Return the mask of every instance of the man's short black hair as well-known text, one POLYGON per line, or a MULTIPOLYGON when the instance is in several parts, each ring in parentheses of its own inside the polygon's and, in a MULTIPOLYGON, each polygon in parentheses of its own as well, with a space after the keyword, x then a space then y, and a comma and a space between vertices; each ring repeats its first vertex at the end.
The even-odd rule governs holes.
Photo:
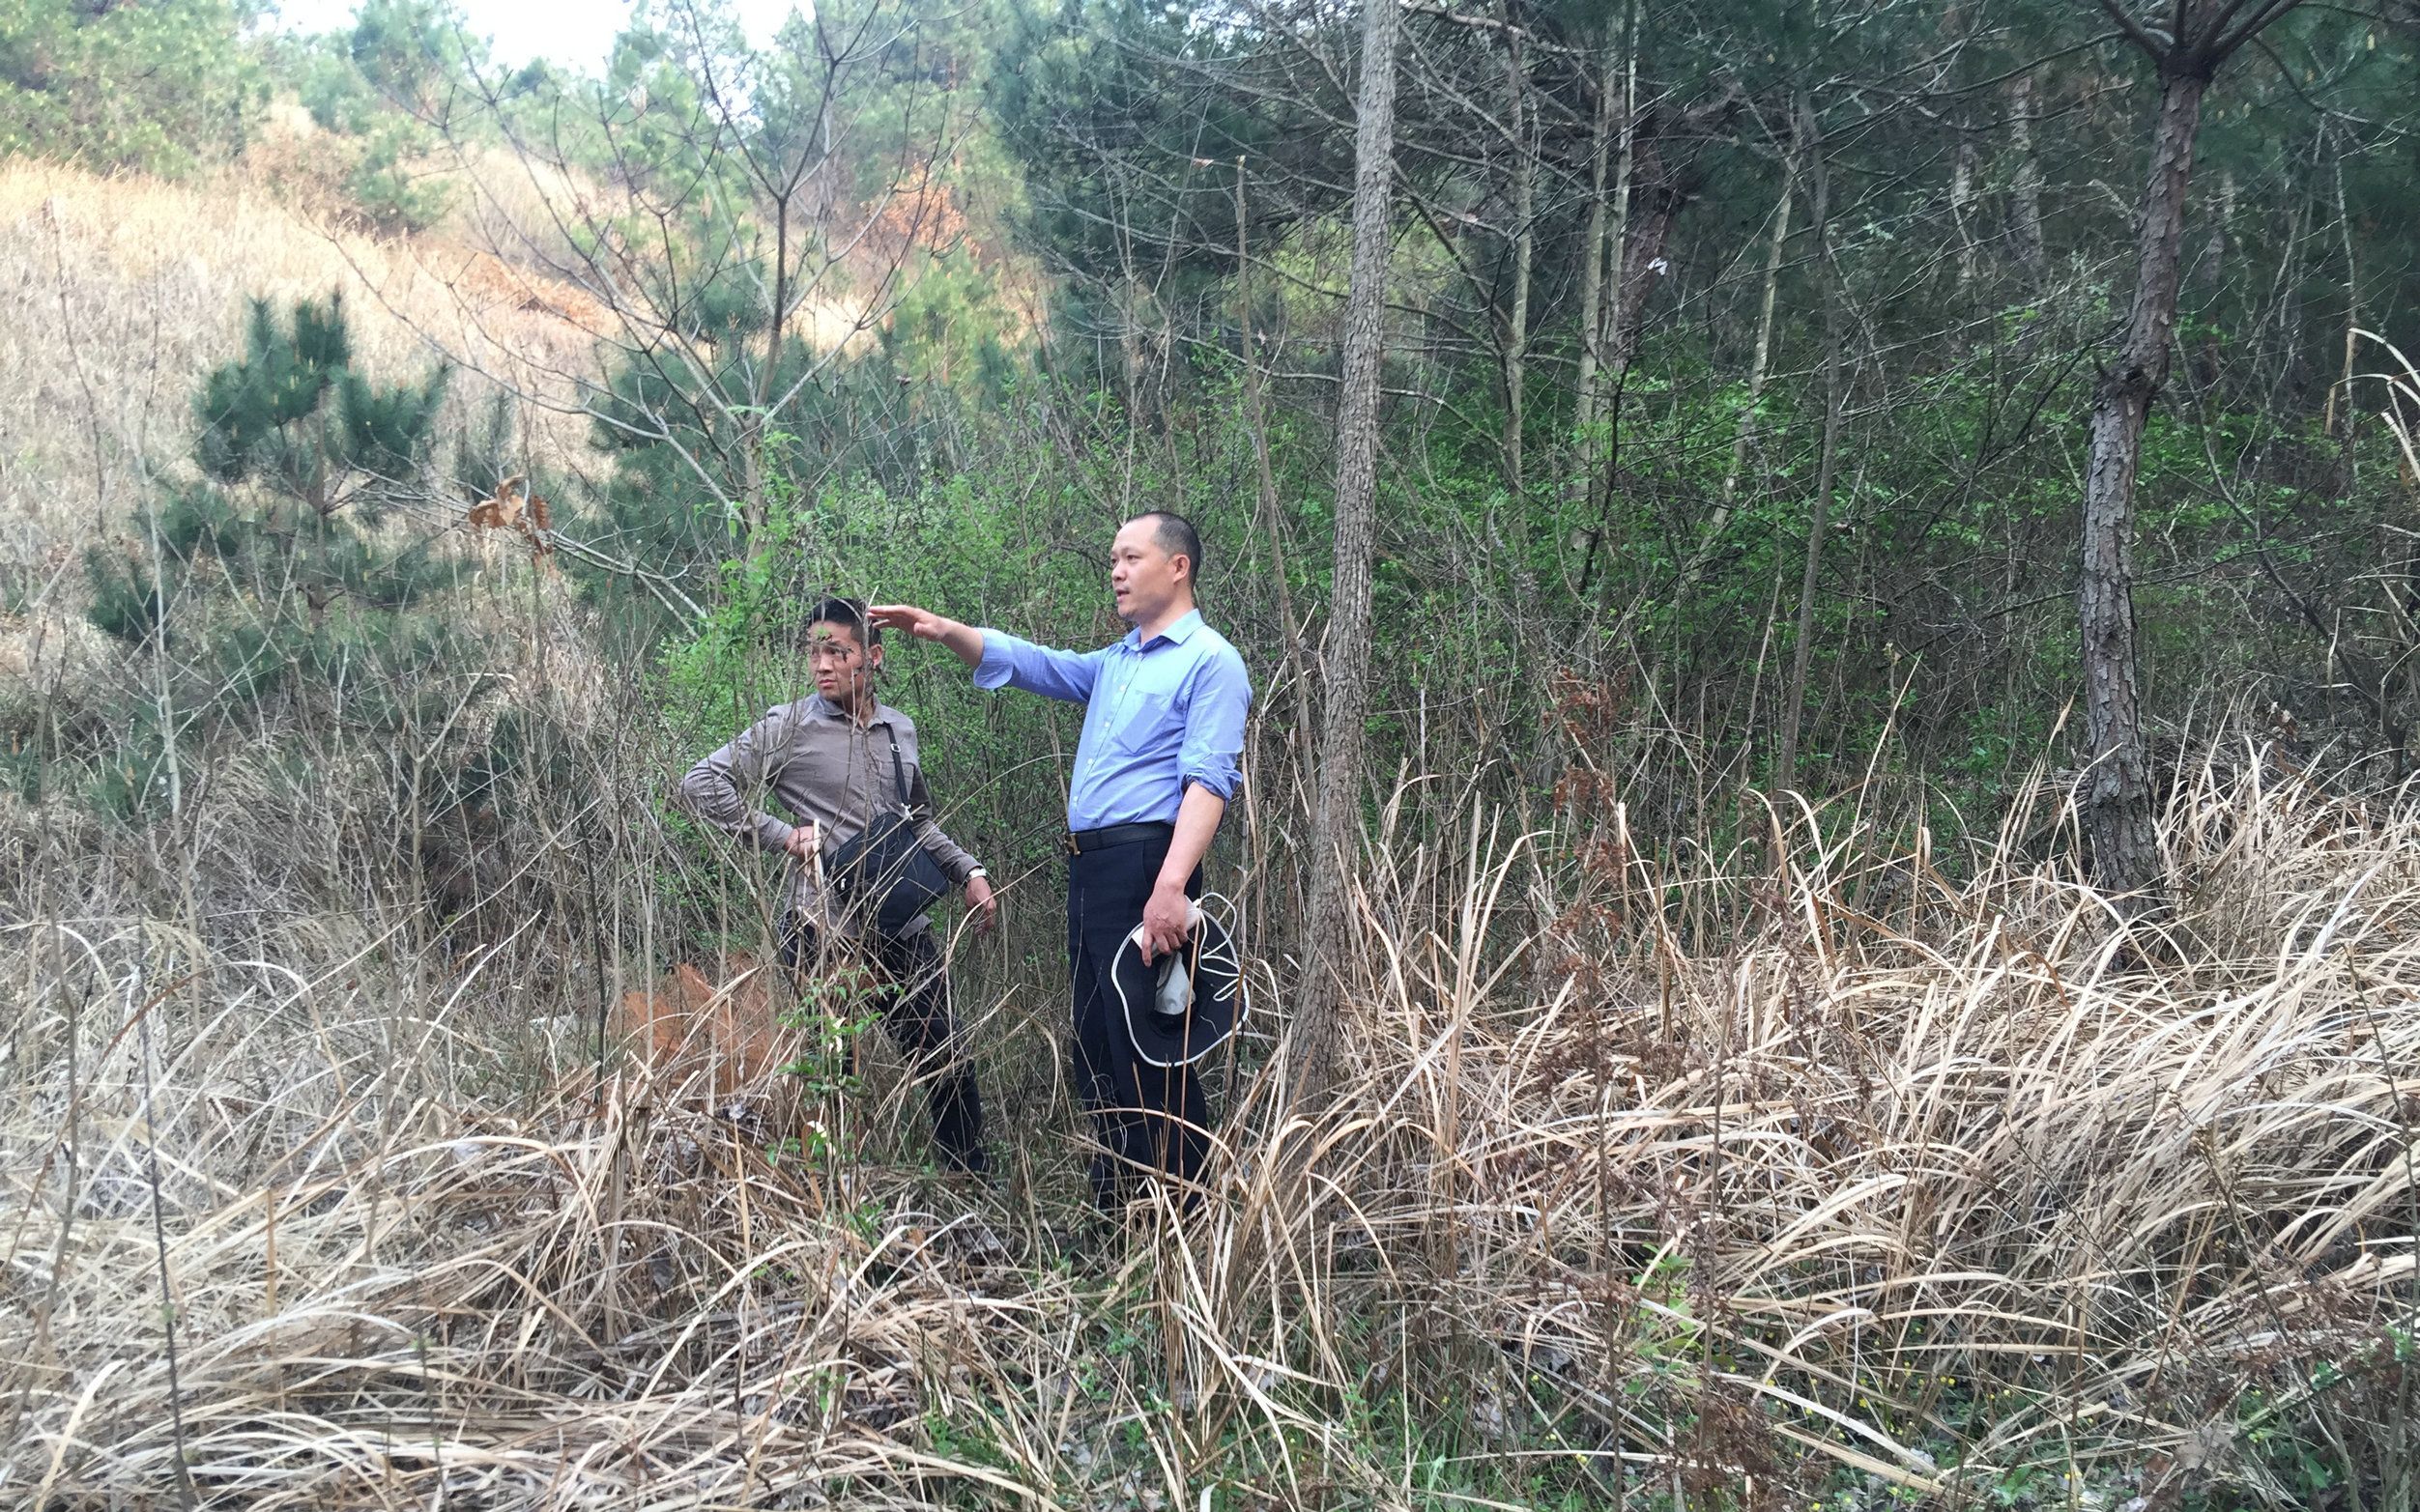
POLYGON ((865 601, 851 598, 829 596, 819 601, 811 611, 807 622, 810 629, 817 624, 828 623, 850 628, 860 645, 869 648, 879 642, 880 627, 870 620, 865 601))
POLYGON ((1148 520, 1155 524, 1157 541, 1163 551, 1171 556, 1179 555, 1186 556, 1191 566, 1191 580, 1197 584, 1201 578, 1204 565, 1203 548, 1198 530, 1189 519, 1172 511, 1153 510, 1135 516, 1138 520, 1148 520))

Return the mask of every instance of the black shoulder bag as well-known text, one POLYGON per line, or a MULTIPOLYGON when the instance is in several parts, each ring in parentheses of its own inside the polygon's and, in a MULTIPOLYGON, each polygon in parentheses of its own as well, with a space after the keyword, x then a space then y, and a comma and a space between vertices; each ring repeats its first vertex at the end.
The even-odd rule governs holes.
POLYGON ((895 731, 885 728, 890 740, 898 800, 896 807, 877 806, 865 829, 837 846, 829 866, 838 895, 862 927, 887 937, 898 937, 949 892, 951 883, 918 838, 895 731))

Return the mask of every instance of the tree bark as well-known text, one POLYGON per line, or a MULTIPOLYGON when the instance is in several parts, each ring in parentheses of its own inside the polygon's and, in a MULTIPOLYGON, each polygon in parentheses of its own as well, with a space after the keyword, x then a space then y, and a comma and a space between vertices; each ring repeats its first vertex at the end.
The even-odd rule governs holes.
POLYGON ((1524 403, 1534 237, 1535 158, 1530 148, 1525 93, 1526 80, 1518 32, 1512 28, 1509 6, 1506 12, 1508 102, 1512 148, 1512 288, 1504 331, 1503 354, 1506 411, 1502 435, 1502 448, 1508 487, 1517 499, 1524 484, 1523 450, 1524 403))
MULTIPOLYGON (((1586 354, 1585 416, 1591 423, 1587 480, 1589 515, 1594 521, 1579 575, 1580 597, 1585 600, 1600 556, 1609 558, 1601 577, 1608 599, 1617 577, 1609 565, 1613 501, 1611 465, 1618 454, 1622 383, 1628 357, 1616 352, 1614 329, 1622 305, 1636 142, 1637 5, 1628 0, 1620 24, 1622 80, 1615 105, 1620 115, 1614 131, 1611 192, 1599 230, 1603 242, 1599 256, 1613 283, 1609 292, 1600 284, 1597 303, 1588 313, 1587 341, 1594 345, 1586 354), (1594 428, 1600 402, 1608 405, 1602 419, 1606 444, 1595 445, 1594 428)), ((1610 68, 1604 89, 1614 87, 1610 68)))
MULTIPOLYGON (((1663 252, 1684 197, 1662 185, 1654 185, 1645 195, 1639 192, 1635 163, 1629 192, 1625 198, 1627 232, 1621 252, 1622 270, 1613 308, 1613 329, 1608 345, 1607 364, 1617 387, 1627 376, 1642 335, 1647 300, 1670 265, 1663 252)), ((1633 141, 1632 159, 1648 155, 1633 141)))
POLYGON ((1958 284, 1962 289, 1973 283, 1978 271, 1978 241, 1973 228, 1973 208, 1977 193, 1975 183, 1979 167, 1978 155, 1972 136, 1962 131, 1955 149, 1950 190, 1951 209, 1957 245, 1956 275, 1958 284))
POLYGON ((1597 472, 1595 436, 1606 238, 1606 201, 1608 155, 1616 95, 1613 62, 1609 56, 1598 90, 1598 104, 1592 131, 1590 195, 1582 232, 1577 387, 1574 402, 1574 431, 1578 455, 1574 473, 1581 488, 1589 488, 1597 472))
POLYGON ((2237 194, 2235 175, 2231 167, 2220 171, 2214 213, 2210 216, 2197 275, 2197 283, 2214 301, 2224 291, 2229 239, 2237 194))
POLYGON ((2345 424, 2340 439, 2339 498, 2350 493, 2354 485, 2354 408, 2350 401, 2355 373, 2359 332, 2362 327, 2358 267, 2344 181, 2344 153, 2340 146, 2333 155, 2335 210, 2345 264, 2344 284, 2347 304, 2340 377, 2328 389, 2322 433, 2337 437, 2337 418, 2341 409, 2345 424))
POLYGON ((2127 897, 2135 913, 2156 907, 2161 868, 2143 731, 2143 702, 2132 592, 2135 576, 2135 485, 2146 414, 2166 379, 2178 297, 2186 197, 2208 71, 2163 60, 2161 100, 2137 223, 2137 278, 2118 360, 2098 385, 2091 413, 2078 601, 2087 726, 2092 762, 2079 796, 2094 876, 2104 887, 2127 897))
POLYGON ((1628 250, 1637 151, 1636 77, 1638 72, 1636 5, 1626 7, 1624 37, 1624 71, 1615 146, 1614 177, 1609 213, 1607 262, 1614 280, 1608 308, 1599 312, 1597 332, 1599 363, 1618 390, 1627 366, 1627 352, 1617 352, 1613 327, 1621 320, 1628 275, 1628 250))
POLYGON ((2294 0, 2177 0, 2165 38, 2134 19, 2119 0, 2095 0, 2158 68, 2161 97, 2137 219, 2137 274, 2121 350, 2097 385, 2091 414, 2078 595, 2082 671, 2091 764, 2077 795, 2093 875, 2130 916, 2158 912, 2164 905, 2162 871, 2144 737, 2132 588, 2135 578, 2135 488, 2147 412, 2167 379, 2179 292, 2186 200, 2204 99, 2215 72, 2234 51, 2298 5, 2294 0))
POLYGON ((1816 134, 1811 106, 1802 97, 1800 102, 1801 137, 1811 176, 1811 223, 1819 276, 1822 280, 1825 340, 1823 374, 1826 406, 1817 479, 1802 567, 1792 660, 1773 774, 1775 791, 1796 787, 1799 744, 1814 638, 1816 599, 1835 481, 1845 396, 1841 360, 1842 342, 1839 275, 1829 246, 1829 180, 1823 146, 1816 134))
POLYGON ((1293 1041, 1292 1083, 1297 1097, 1310 1101, 1323 1095, 1335 1045, 1349 897, 1346 878, 1358 837, 1367 715, 1385 288, 1389 264, 1396 49, 1400 8, 1392 0, 1364 0, 1361 71, 1358 88, 1353 242, 1340 385, 1333 589, 1322 661, 1326 685, 1315 802, 1308 968, 1293 1041))
POLYGON ((2038 290, 2047 272, 2041 204, 2043 178, 2035 147, 2034 128, 2038 109, 2033 81, 2030 73, 2020 73, 2010 82, 2010 150, 2016 160, 2010 179, 2009 228, 2012 251, 2029 286, 2038 290))
POLYGON ((2197 285, 2202 292, 2204 333, 2195 355, 2193 370, 2196 385, 2206 388, 2216 384, 2221 376, 2224 349, 2217 329, 2225 292, 2230 235, 2236 200, 2236 178, 2232 168, 2220 171, 2214 209, 2195 272, 2197 285))

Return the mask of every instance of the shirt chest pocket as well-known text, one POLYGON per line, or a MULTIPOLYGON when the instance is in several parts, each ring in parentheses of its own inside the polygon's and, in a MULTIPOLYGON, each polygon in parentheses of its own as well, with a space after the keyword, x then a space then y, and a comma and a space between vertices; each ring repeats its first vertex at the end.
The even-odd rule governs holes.
POLYGON ((1113 716, 1113 723, 1108 733, 1110 748, 1124 756, 1142 756, 1171 751, 1181 733, 1182 712, 1173 694, 1137 691, 1126 696, 1113 716))
MULTIPOLYGON (((811 810, 823 811, 816 815, 850 833, 862 827, 874 813, 900 808, 887 743, 870 745, 861 732, 850 732, 817 738, 811 734, 792 741, 784 782, 803 794, 811 810)), ((915 770, 911 762, 906 769, 911 782, 915 770)))
POLYGON ((817 738, 804 730, 792 739, 785 755, 783 780, 789 785, 830 801, 848 788, 850 764, 847 742, 817 738))

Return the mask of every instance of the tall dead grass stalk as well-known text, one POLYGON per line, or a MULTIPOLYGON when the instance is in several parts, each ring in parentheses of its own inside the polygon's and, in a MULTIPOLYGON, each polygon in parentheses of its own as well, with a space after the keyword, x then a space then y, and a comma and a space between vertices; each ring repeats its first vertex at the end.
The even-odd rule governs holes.
MULTIPOLYGON (((126 1023, 75 1022, 74 957, 43 946, 60 927, 18 921, 4 935, 25 1020, 0 1098, 6 1221, 0 1378, 18 1423, 0 1458, 0 1500, 93 1506, 160 1494, 187 1472, 204 1503, 256 1506, 1175 1504, 1420 1504, 1434 1487, 1760 1504, 1822 1484, 1967 1502, 2028 1475, 2167 1507, 2191 1488, 2282 1505, 2304 1494, 2269 1444, 2298 1433, 2365 1507, 2410 1504, 2415 1095, 2420 1095, 2420 809, 2264 782, 2257 768, 2181 795, 2165 838, 2194 884, 2162 950, 2141 944, 2058 854, 1984 848, 1953 881, 1921 834, 1831 805, 1777 808, 1726 853, 1641 854, 1613 804, 1529 835, 1474 802, 1396 805, 1369 843, 1352 915, 1356 984, 1330 1103, 1313 1119, 1283 1111, 1265 1040, 1239 1052, 1210 1201, 1191 1218, 1138 1209, 1122 1234, 1073 1228, 1072 1127, 1011 1128, 1029 1175, 994 1193, 958 1190, 835 1137, 789 1147, 718 1096, 619 1065, 597 1091, 586 1032, 530 1040, 530 1011, 471 962, 398 961, 385 1014, 363 1013, 370 958, 345 952, 315 964, 201 955, 197 988, 158 1005, 158 1079, 144 1098, 126 1023), (182 1345, 173 1363, 144 1343, 158 1268, 182 1345)), ((91 937, 90 967, 130 983, 161 936, 130 919, 91 937)), ((1011 1012, 1052 1021, 1046 995, 1018 989, 1011 1012)))

